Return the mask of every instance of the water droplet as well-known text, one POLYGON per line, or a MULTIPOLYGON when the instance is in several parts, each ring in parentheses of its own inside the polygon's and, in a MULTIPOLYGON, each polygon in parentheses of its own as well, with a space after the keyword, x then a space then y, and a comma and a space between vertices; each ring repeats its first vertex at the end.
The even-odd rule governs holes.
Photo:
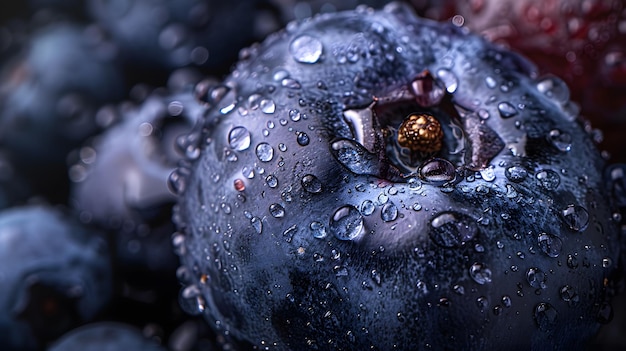
POLYGON ((229 132, 228 141, 231 148, 237 151, 242 151, 248 149, 250 145, 251 141, 251 137, 250 133, 246 128, 242 127, 235 127, 229 132))
POLYGON ((563 301, 567 302, 570 306, 575 306, 579 304, 580 298, 576 291, 576 289, 568 285, 564 285, 560 290, 560 296, 563 301))
POLYGON ((307 174, 301 179, 301 183, 303 187, 307 192, 312 193, 320 193, 322 190, 322 184, 320 180, 319 182, 319 179, 313 175, 309 174, 307 174))
POLYGON ((381 219, 386 222, 388 222, 396 220, 398 215, 398 210, 396 206, 391 202, 385 204, 382 208, 381 213, 381 219))
POLYGON ((510 118, 516 115, 517 111, 513 105, 508 102, 502 102, 498 104, 498 110, 502 118, 510 118))
POLYGON ((304 146, 308 145, 310 141, 309 137, 306 133, 302 132, 298 132, 296 136, 296 139, 299 145, 304 146))
POLYGON ((576 231, 581 231, 585 230, 588 224, 589 220, 589 215, 586 209, 580 206, 576 205, 569 205, 567 208, 561 211, 563 221, 567 224, 570 229, 576 231))
POLYGON ((274 155, 274 150, 272 146, 267 143, 261 143, 257 145, 256 150, 256 154, 260 161, 264 162, 268 162, 272 160, 274 155))
POLYGON ((313 64, 318 62, 322 54, 323 50, 323 46, 320 40, 310 36, 306 35, 301 35, 293 40, 290 44, 289 50, 292 56, 297 62, 309 64, 313 64))
POLYGON ((238 179, 235 179, 233 184, 236 191, 240 192, 245 190, 245 184, 242 179, 236 178, 238 179))
POLYGON ((511 299, 508 295, 504 295, 501 300, 504 307, 508 308, 511 307, 512 303, 511 299))
POLYGON ((505 172, 506 177, 513 182, 514 182, 518 183, 523 181, 527 177, 528 173, 526 169, 520 166, 511 166, 506 169, 505 172))
POLYGON ((528 269, 526 273, 526 277, 528 282, 531 287, 544 289, 548 286, 546 284, 547 276, 541 269, 533 267, 532 267, 528 269))
POLYGON ((611 266, 612 262, 612 260, 608 257, 606 257, 602 259, 602 266, 603 268, 607 268, 611 266))
POLYGON ((452 181, 455 177, 455 169, 453 164, 447 160, 438 158, 434 158, 429 161, 423 165, 420 169, 420 176, 425 180, 431 183, 438 184, 440 185, 452 181))
POLYGON ((568 267, 572 269, 574 269, 578 267, 578 260, 576 257, 576 256, 569 254, 566 261, 568 267))
POLYGON ((481 176, 482 179, 488 182, 490 182, 494 181, 496 176, 495 173, 493 165, 480 170, 479 172, 481 176))
POLYGON ((278 178, 273 175, 268 175, 265 179, 267 185, 271 188, 276 188, 278 184, 278 178))
POLYGON ((554 76, 549 76, 539 81, 536 86, 539 91, 544 94, 548 97, 561 104, 565 103, 569 100, 570 96, 569 90, 564 82, 560 79, 554 76))
POLYGON ((185 191, 186 185, 186 177, 185 175, 186 171, 181 168, 177 168, 172 172, 168 178, 168 185, 170 189, 175 194, 181 194, 185 191))
POLYGON ((496 81, 493 77, 489 76, 488 76, 486 77, 485 78, 485 83, 488 88, 492 89, 496 87, 497 86, 497 82, 496 81))
POLYGON ((283 236, 285 239, 287 243, 291 243, 295 234, 297 233, 298 229, 296 223, 288 228, 283 232, 283 236))
POLYGON ((476 299, 476 303, 479 309, 482 311, 486 310, 489 306, 489 302, 487 298, 483 296, 481 296, 476 299))
POLYGON ((380 272, 375 269, 373 269, 372 271, 371 269, 370 275, 372 279, 375 283, 376 285, 380 286, 382 281, 382 276, 380 272))
POLYGON ((550 257, 558 257, 561 252, 562 248, 562 240, 558 237, 551 234, 543 233, 538 236, 538 245, 543 252, 550 257))
POLYGON ((475 263, 470 266, 469 271, 470 277, 477 283, 482 285, 491 282, 491 274, 492 274, 491 270, 481 263, 475 263))
POLYGON ((538 326, 541 331, 548 331, 552 329, 556 324, 558 314, 556 310, 553 306, 548 303, 543 302, 536 305, 534 313, 534 319, 538 326))
POLYGON ((455 92, 457 90, 459 82, 458 79, 454 73, 447 69, 439 69, 437 72, 437 76, 443 83, 446 87, 447 92, 451 94, 455 92))
POLYGON ((275 203, 269 206, 269 211, 272 216, 276 218, 283 218, 285 215, 285 210, 283 206, 279 204, 275 203))
POLYGON ((252 217, 250 220, 251 223, 253 227, 258 234, 261 234, 262 232, 263 227, 261 219, 258 217, 252 217))
POLYGON ((373 201, 369 200, 365 200, 361 205, 361 213, 366 216, 368 216, 372 214, 375 210, 375 205, 373 201))
POLYGON ((205 306, 205 302, 202 296, 201 291, 194 283, 182 289, 179 296, 179 304, 183 310, 187 313, 191 315, 197 315, 201 314, 204 310, 205 306))
POLYGON ((299 89, 301 88, 301 84, 296 80, 291 78, 284 78, 286 79, 282 79, 281 84, 284 87, 291 89, 299 89))
POLYGON ((322 239, 326 237, 327 233, 325 225, 320 222, 314 221, 310 223, 309 228, 310 228, 312 233, 315 238, 322 239))
POLYGON ((548 140, 554 147, 563 152, 567 152, 571 150, 572 142, 572 138, 570 134, 561 131, 557 129, 554 129, 549 132, 548 136, 548 140))
POLYGON ((437 215, 431 222, 432 230, 431 228, 430 235, 431 239, 439 246, 447 248, 457 247, 473 239, 476 235, 478 230, 475 221, 469 216, 455 212, 444 212, 437 215))
POLYGON ((413 191, 421 189, 422 185, 421 181, 418 179, 414 177, 412 177, 408 179, 407 183, 409 187, 409 189, 413 190, 413 191))
POLYGON ((560 177, 557 172, 550 170, 541 170, 536 174, 536 178, 540 186, 547 190, 551 191, 556 189, 560 183, 560 177))
POLYGON ((363 218, 359 211, 353 205, 346 205, 336 210, 331 219, 330 224, 330 229, 339 240, 353 240, 363 233, 363 218))
POLYGON ((266 114, 272 114, 276 111, 276 106, 273 100, 269 99, 262 99, 259 104, 261 111, 266 114))

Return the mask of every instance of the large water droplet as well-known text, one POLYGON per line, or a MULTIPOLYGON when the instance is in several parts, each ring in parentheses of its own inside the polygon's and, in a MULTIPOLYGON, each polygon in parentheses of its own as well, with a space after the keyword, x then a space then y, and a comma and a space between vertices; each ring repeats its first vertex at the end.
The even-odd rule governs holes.
POLYGON ((455 169, 453 164, 447 160, 438 158, 434 158, 424 164, 420 169, 420 176, 425 180, 431 183, 440 185, 452 181, 455 177, 455 169))
POLYGON ((554 235, 546 233, 541 233, 538 238, 538 245, 543 252, 550 257, 558 257, 561 252, 562 248, 562 240, 558 237, 554 235))
POLYGON ((481 263, 475 263, 470 266, 469 271, 470 277, 477 283, 482 285, 491 282, 491 274, 492 274, 491 270, 481 263))
POLYGON ((526 273, 526 277, 528 282, 531 287, 544 289, 548 286, 546 284, 547 276, 541 269, 533 267, 532 267, 528 269, 526 273))
POLYGON ((313 64, 319 61, 323 51, 323 46, 320 40, 317 39, 308 35, 301 35, 293 40, 290 44, 289 50, 292 56, 297 62, 309 64, 313 64))
POLYGON ((248 149, 250 145, 251 141, 251 136, 249 131, 244 127, 235 127, 229 132, 228 141, 231 148, 237 151, 242 151, 248 149))
POLYGON ((276 188, 278 185, 278 180, 276 176, 272 175, 268 175, 265 179, 267 185, 271 188, 276 188))
POLYGON ((396 206, 391 202, 389 202, 384 205, 381 211, 381 219, 386 222, 395 221, 393 220, 397 219, 398 214, 398 210, 396 206))
POLYGON ((303 187, 307 192, 314 193, 320 193, 322 190, 322 184, 319 180, 318 178, 313 175, 309 174, 307 174, 302 178, 301 182, 303 187))
POLYGON ((276 106, 273 100, 269 99, 262 99, 259 104, 261 111, 266 114, 272 114, 276 111, 276 106))
POLYGON ((569 205, 567 208, 561 211, 562 218, 569 228, 575 231, 581 231, 585 230, 588 224, 589 220, 589 215, 586 209, 580 206, 576 205, 569 205))
POLYGON ((330 221, 330 229, 337 238, 341 240, 353 240, 363 233, 363 218, 359 211, 353 205, 346 205, 336 210, 330 221))
POLYGON ((551 191, 556 189, 560 183, 560 177, 557 172, 550 170, 541 170, 536 174, 536 178, 538 181, 540 186, 547 190, 551 191))
POLYGON ((274 155, 274 150, 272 146, 267 143, 261 143, 257 145, 256 150, 256 154, 260 161, 264 162, 268 162, 272 160, 274 155))
POLYGON ((455 212, 443 212, 434 217, 431 224, 430 238, 438 245, 447 248, 457 247, 474 238, 478 231, 476 223, 472 218, 466 215, 455 212))
POLYGON ((272 216, 276 218, 283 218, 285 215, 285 210, 283 206, 279 204, 275 203, 273 204, 271 204, 269 208, 269 211, 272 216))
POLYGON ((536 305, 534 313, 534 319, 538 326, 541 331, 548 331, 552 329, 556 325, 558 314, 556 310, 553 306, 548 303, 543 302, 536 305))
POLYGON ((498 109, 499 113, 502 118, 510 118, 516 115, 517 111, 513 105, 508 102, 502 102, 498 104, 498 109))

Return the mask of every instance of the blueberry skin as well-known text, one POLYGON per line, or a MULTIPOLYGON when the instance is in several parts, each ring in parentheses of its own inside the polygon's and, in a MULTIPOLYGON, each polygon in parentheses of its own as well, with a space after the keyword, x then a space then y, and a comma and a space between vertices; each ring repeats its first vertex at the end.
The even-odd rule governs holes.
POLYGON ((111 45, 97 36, 94 32, 73 24, 60 22, 38 28, 23 45, 23 49, 4 65, 1 73, 0 94, 0 143, 11 155, 13 162, 30 175, 38 174, 42 170, 59 169, 58 165, 64 163, 67 153, 78 146, 97 131, 99 127, 94 118, 95 112, 100 105, 121 98, 125 90, 120 70, 115 64, 115 53, 111 45))
POLYGON ((534 65, 456 27, 416 18, 406 7, 394 3, 381 11, 364 10, 322 16, 294 25, 242 53, 243 59, 221 87, 197 137, 202 156, 179 168, 172 178, 180 195, 178 212, 173 216, 181 231, 172 240, 190 277, 182 293, 215 328, 260 347, 272 349, 491 349, 498 348, 567 349, 584 344, 611 315, 608 299, 618 258, 617 225, 611 218, 613 210, 601 176, 605 164, 568 99, 567 88, 555 77, 537 77, 534 65), (393 140, 408 111, 432 113, 444 129, 443 148, 433 155, 408 155, 393 140), (409 87, 434 77, 425 94, 409 87))
POLYGON ((25 207, 17 207, 5 210, 0 215, 0 240, 3 244, 0 248, 0 275, 3 283, 0 292, 0 303, 3 311, 0 315, 0 344, 9 349, 22 350, 39 349, 46 342, 54 339, 70 329, 95 317, 110 298, 112 281, 109 254, 106 244, 97 234, 74 222, 58 210, 49 207, 32 205, 25 207))
POLYGON ((98 322, 100 323, 89 324, 73 330, 57 340, 53 345, 48 348, 48 351, 106 351, 129 350, 164 351, 165 349, 152 340, 146 339, 137 328, 122 323, 112 322, 98 322))
MULTIPOLYGON (((79 160, 68 170, 72 181, 71 202, 84 221, 95 224, 112 233, 116 249, 117 264, 126 272, 132 270, 144 272, 165 272, 173 274, 178 264, 176 257, 171 251, 170 237, 174 228, 170 220, 172 207, 176 199, 167 186, 168 177, 184 154, 178 147, 179 137, 187 135, 206 108, 195 100, 193 95, 181 92, 156 91, 140 104, 123 103, 116 107, 108 106, 99 112, 101 116, 109 115, 111 120, 120 119, 119 123, 113 125, 91 143, 86 145, 77 152, 79 160)), ((182 90, 188 90, 190 86, 183 86, 182 90)))

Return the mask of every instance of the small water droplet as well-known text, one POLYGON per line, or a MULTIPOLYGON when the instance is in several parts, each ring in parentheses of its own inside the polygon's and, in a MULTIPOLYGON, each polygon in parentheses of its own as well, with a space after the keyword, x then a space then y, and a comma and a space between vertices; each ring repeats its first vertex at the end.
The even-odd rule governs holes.
POLYGON ((455 177, 455 169, 453 164, 447 160, 438 158, 434 158, 423 165, 420 169, 420 176, 425 180, 431 183, 438 184, 440 185, 452 181, 455 177))
POLYGON ((564 285, 560 290, 560 295, 561 299, 569 304, 569 306, 575 306, 579 304, 580 298, 576 291, 576 289, 568 285, 564 285))
POLYGON ((567 208, 561 211, 561 217, 571 230, 577 231, 581 231, 585 230, 588 224, 589 220, 589 215, 586 209, 580 206, 576 205, 569 205, 567 208))
POLYGON ((431 223, 430 237, 439 246, 447 248, 457 247, 474 238, 478 231, 475 221, 469 216, 455 212, 443 212, 434 217, 431 223))
POLYGON ((548 303, 543 302, 536 305, 534 312, 534 318, 536 323, 541 331, 549 331, 556 325, 558 314, 556 310, 553 306, 548 303))
POLYGON ((439 69, 437 72, 437 77, 442 81, 446 88, 447 92, 451 94, 455 92, 456 91, 458 87, 459 81, 455 74, 449 70, 447 69, 439 69))
POLYGON ((398 210, 394 203, 390 202, 385 204, 382 208, 381 213, 381 219, 386 222, 388 222, 396 220, 398 215, 398 210))
POLYGON ((557 129, 554 129, 549 132, 547 137, 549 142, 556 148, 560 151, 567 152, 571 150, 572 142, 572 138, 570 134, 561 131, 557 129))
POLYGON ((256 154, 260 161, 264 162, 268 162, 272 160, 274 155, 274 150, 272 146, 267 143, 261 143, 257 145, 256 150, 256 154))
POLYGON ((536 174, 536 178, 540 186, 547 190, 551 191, 556 189, 560 183, 560 177, 557 172, 550 170, 541 170, 536 174))
POLYGON ((250 222, 253 227, 258 234, 261 234, 262 232, 263 227, 262 222, 260 218, 255 216, 250 219, 250 222))
POLYGON ((327 233, 325 225, 320 222, 316 221, 314 221, 310 223, 309 227, 312 233, 315 238, 322 239, 326 237, 327 233))
POLYGON ((505 176, 510 180, 517 183, 522 182, 527 177, 528 173, 526 169, 520 166, 510 166, 512 167, 508 167, 505 171, 505 176))
POLYGON ((382 281, 382 276, 380 272, 375 269, 373 269, 372 271, 371 269, 370 275, 372 279, 375 283, 376 285, 380 286, 382 281))
POLYGON ((508 102, 502 102, 498 104, 498 109, 499 113, 502 118, 510 118, 516 115, 517 115, 517 111, 513 105, 508 102))
POLYGON ((251 141, 251 136, 249 131, 244 127, 235 127, 229 132, 228 141, 231 148, 237 151, 243 151, 249 148, 251 141))
POLYGON ((486 77, 485 78, 485 83, 488 88, 492 89, 496 87, 497 86, 497 82, 496 81, 493 77, 489 76, 488 76, 486 77))
POLYGON ((365 200, 361 205, 361 213, 366 216, 368 216, 372 214, 375 210, 375 205, 373 201, 369 200, 365 200))
POLYGON ((307 192, 312 193, 320 193, 322 190, 322 184, 320 180, 319 182, 319 179, 313 175, 309 174, 307 174, 301 179, 301 183, 303 187, 307 192))
POLYGON ((272 114, 276 111, 276 106, 273 100, 269 99, 262 99, 259 104, 261 111, 266 114, 272 114))
POLYGON ((276 188, 278 185, 278 178, 273 175, 268 175, 265 179, 267 185, 271 188, 276 188))
POLYGON ((538 245, 543 252, 550 257, 558 257, 561 252, 562 248, 562 240, 558 237, 554 235, 546 233, 541 233, 538 238, 538 245))
POLYGON ((481 263, 475 263, 470 266, 469 271, 470 277, 477 283, 483 285, 491 282, 491 277, 492 273, 491 270, 481 263))
POLYGON ((296 139, 299 145, 304 146, 308 145, 310 141, 309 137, 306 133, 302 132, 298 132, 296 136, 296 139))
POLYGON ((269 211, 271 215, 275 218, 283 218, 285 215, 285 210, 283 206, 279 204, 275 203, 269 206, 269 211))
POLYGON ((544 289, 548 286, 546 284, 547 276, 541 269, 533 267, 532 267, 528 269, 526 273, 526 277, 528 282, 531 287, 544 289))
POLYGON ((486 310, 489 306, 489 302, 487 298, 483 296, 481 296, 476 299, 476 303, 479 309, 482 311, 486 310))
POLYGON ((554 76, 549 76, 539 81, 536 86, 539 91, 544 94, 548 97, 561 104, 565 103, 569 100, 570 96, 569 90, 564 82, 560 79, 554 76))
POLYGON ((321 41, 315 38, 308 35, 301 35, 293 40, 290 44, 289 49, 292 56, 297 62, 309 64, 313 64, 318 62, 322 54, 323 50, 323 45, 321 41))
POLYGON ((504 295, 501 300, 504 307, 508 308, 511 307, 512 303, 512 302, 511 298, 507 295, 504 295))
POLYGON ((340 240, 353 240, 363 233, 363 218, 360 212, 352 205, 346 205, 336 210, 331 219, 330 224, 330 228, 334 235, 340 240))

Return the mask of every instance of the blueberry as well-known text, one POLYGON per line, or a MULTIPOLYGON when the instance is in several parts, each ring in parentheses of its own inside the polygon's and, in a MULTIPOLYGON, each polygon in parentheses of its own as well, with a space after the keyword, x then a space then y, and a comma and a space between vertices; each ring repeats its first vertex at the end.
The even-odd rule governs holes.
POLYGON ((128 350, 165 351, 157 342, 145 338, 139 330, 132 326, 126 324, 113 322, 98 322, 100 323, 89 324, 73 330, 60 338, 47 350, 50 351, 105 351, 128 350))
POLYGON ((7 151, 12 162, 40 192, 55 192, 54 196, 61 197, 65 178, 64 164, 67 153, 81 144, 88 137, 96 133, 99 128, 94 118, 95 111, 101 104, 121 97, 124 92, 123 80, 119 68, 113 64, 113 52, 110 46, 92 31, 74 24, 56 23, 36 29, 24 44, 22 49, 3 67, 0 80, 0 146, 7 151), (63 184, 56 189, 50 189, 49 183, 63 184))
MULTIPOLYGON (((138 105, 124 103, 116 107, 108 106, 100 111, 99 115, 112 121, 121 120, 96 138, 94 142, 84 146, 76 152, 78 160, 68 171, 73 184, 71 197, 73 205, 84 221, 96 224, 113 233, 118 263, 125 271, 134 270, 145 272, 174 272, 177 262, 170 245, 170 235, 174 228, 170 220, 172 206, 177 198, 168 190, 167 178, 185 153, 178 148, 179 138, 187 135, 204 109, 190 94, 156 91, 138 105)), ((198 152, 188 148, 187 153, 192 154, 198 152)), ((183 84, 182 89, 190 89, 183 84)))
POLYGON ((248 49, 224 83, 209 90, 204 99, 211 109, 190 137, 201 152, 183 163, 170 177, 180 199, 174 217, 180 231, 172 239, 182 261, 185 278, 181 298, 187 308, 203 315, 215 330, 260 348, 284 349, 566 349, 582 347, 611 316, 610 299, 619 252, 617 224, 602 175, 605 164, 584 124, 561 95, 546 94, 545 81, 566 89, 555 77, 539 77, 535 65, 456 26, 417 18, 406 6, 393 3, 380 12, 366 9, 323 15, 295 24, 248 49))
POLYGON ((108 301, 111 291, 111 279, 110 262, 107 247, 102 239, 92 231, 74 222, 60 211, 49 207, 32 205, 27 207, 17 207, 0 212, 0 240, 3 244, 0 248, 0 276, 3 288, 0 292, 0 302, 3 311, 0 315, 0 345, 10 349, 37 349, 74 327, 95 318, 108 301))
POLYGON ((156 1, 142 0, 138 1, 122 0, 111 1, 89 0, 88 5, 89 11, 98 24, 105 29, 119 46, 123 57, 137 69, 145 70, 146 66, 151 67, 150 71, 157 69, 171 69, 191 65, 214 68, 229 64, 241 47, 252 40, 253 16, 257 0, 226 2, 206 0, 186 0, 182 1, 164 0, 156 1), (229 33, 229 40, 223 40, 224 33, 229 33))

